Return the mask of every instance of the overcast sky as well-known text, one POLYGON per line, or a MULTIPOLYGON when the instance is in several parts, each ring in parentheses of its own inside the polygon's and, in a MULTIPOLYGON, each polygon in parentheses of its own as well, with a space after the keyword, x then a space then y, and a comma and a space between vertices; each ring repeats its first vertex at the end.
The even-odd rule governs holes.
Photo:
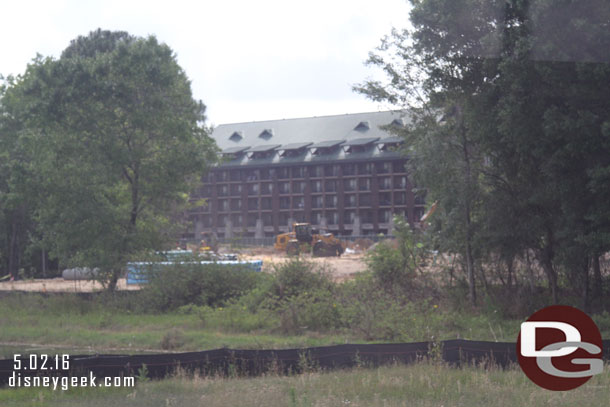
POLYGON ((351 86, 370 77, 380 77, 380 72, 362 64, 368 53, 379 45, 381 37, 389 33, 392 27, 405 27, 408 17, 407 0, 313 0, 303 1, 279 0, 171 1, 109 0, 101 1, 71 0, 35 1, 0 1, 0 75, 23 73, 27 64, 37 54, 57 57, 72 39, 96 29, 123 30, 138 36, 154 35, 174 49, 179 63, 192 81, 194 95, 208 106, 208 122, 214 124, 383 110, 391 107, 374 103, 351 91, 351 86))

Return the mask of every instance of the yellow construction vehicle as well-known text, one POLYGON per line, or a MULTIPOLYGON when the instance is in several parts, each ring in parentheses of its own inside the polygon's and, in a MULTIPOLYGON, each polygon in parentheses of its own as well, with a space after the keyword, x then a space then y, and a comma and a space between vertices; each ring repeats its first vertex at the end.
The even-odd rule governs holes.
POLYGON ((291 232, 281 234, 277 235, 274 247, 278 250, 283 251, 290 255, 297 255, 301 253, 311 252, 313 256, 319 257, 324 256, 339 256, 345 251, 345 243, 338 239, 331 233, 322 233, 312 228, 310 223, 295 223, 291 232))

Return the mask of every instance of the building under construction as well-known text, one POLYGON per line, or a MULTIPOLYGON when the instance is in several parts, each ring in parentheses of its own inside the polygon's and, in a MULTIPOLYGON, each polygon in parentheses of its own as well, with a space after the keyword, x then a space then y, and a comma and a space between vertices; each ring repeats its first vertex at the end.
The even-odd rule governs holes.
POLYGON ((341 236, 360 236, 391 233, 393 213, 403 215, 411 222, 418 220, 424 212, 424 200, 421 194, 415 193, 405 168, 406 159, 398 151, 402 140, 391 133, 388 128, 405 126, 404 113, 378 112, 218 125, 212 135, 222 152, 223 162, 211 170, 194 196, 194 200, 205 198, 206 204, 189 212, 192 225, 186 239, 200 239, 203 234, 214 235, 221 239, 241 237, 265 238, 288 231, 293 222, 308 222, 317 227, 341 236))

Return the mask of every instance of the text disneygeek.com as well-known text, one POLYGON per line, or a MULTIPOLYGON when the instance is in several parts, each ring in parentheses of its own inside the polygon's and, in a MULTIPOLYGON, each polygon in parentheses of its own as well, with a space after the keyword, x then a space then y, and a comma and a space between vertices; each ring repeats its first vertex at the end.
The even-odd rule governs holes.
POLYGON ((19 373, 14 372, 9 379, 9 387, 43 387, 48 388, 66 390, 72 387, 135 387, 135 377, 104 377, 99 380, 91 371, 88 376, 75 376, 69 377, 65 376, 61 377, 37 376, 32 377, 28 376, 23 376, 19 373))

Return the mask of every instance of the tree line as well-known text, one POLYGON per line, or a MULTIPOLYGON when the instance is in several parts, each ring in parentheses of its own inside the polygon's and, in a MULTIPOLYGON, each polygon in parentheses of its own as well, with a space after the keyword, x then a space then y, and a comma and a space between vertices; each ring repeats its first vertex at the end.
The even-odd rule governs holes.
POLYGON ((22 75, 4 78, 0 91, 0 262, 3 278, 16 277, 51 260, 64 266, 75 265, 99 268, 104 282, 113 289, 127 260, 135 254, 157 247, 172 237, 193 186, 200 181, 201 174, 216 161, 216 147, 205 124, 205 105, 193 98, 188 77, 178 64, 172 50, 153 36, 143 38, 124 33, 98 30, 72 41, 59 58, 37 56, 22 75))
POLYGON ((610 249, 610 9, 605 0, 411 0, 410 28, 393 31, 369 57, 368 63, 381 68, 387 75, 387 81, 366 81, 354 89, 376 100, 406 109, 410 123, 401 133, 405 138, 409 166, 417 185, 425 186, 428 203, 437 201, 439 209, 430 220, 429 232, 439 250, 457 255, 462 265, 471 303, 477 304, 480 289, 486 289, 496 280, 512 290, 528 278, 517 279, 518 274, 527 276, 526 265, 534 264, 543 273, 554 304, 576 296, 585 309, 602 302, 607 295, 599 259, 610 249))

